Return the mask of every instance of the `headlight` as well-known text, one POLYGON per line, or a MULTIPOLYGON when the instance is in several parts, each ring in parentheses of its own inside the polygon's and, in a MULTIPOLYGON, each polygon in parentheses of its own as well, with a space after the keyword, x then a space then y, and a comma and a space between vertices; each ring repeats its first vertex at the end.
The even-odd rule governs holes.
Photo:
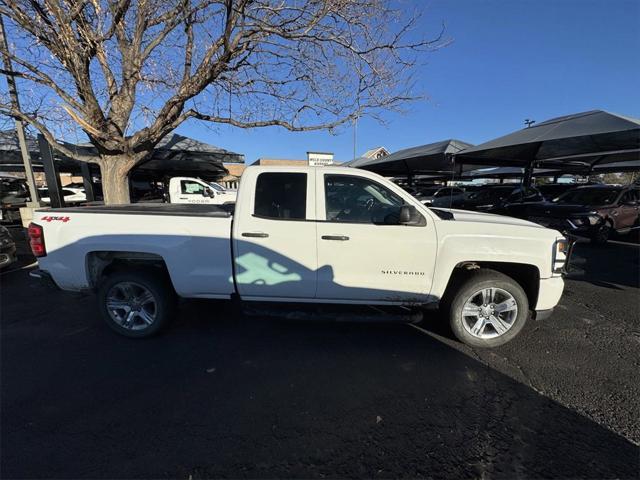
POLYGON ((565 266, 569 250, 569 241, 564 238, 556 240, 553 247, 552 262, 552 267, 553 273, 563 273, 565 270, 565 266))
POLYGON ((602 218, 597 215, 590 215, 592 216, 588 216, 587 219, 590 225, 595 225, 599 223, 601 219, 602 218))

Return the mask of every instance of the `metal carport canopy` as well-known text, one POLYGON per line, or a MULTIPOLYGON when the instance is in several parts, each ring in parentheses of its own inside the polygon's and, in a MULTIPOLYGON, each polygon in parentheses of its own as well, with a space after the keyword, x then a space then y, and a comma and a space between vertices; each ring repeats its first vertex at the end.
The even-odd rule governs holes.
POLYGON ((463 151, 455 155, 455 162, 462 164, 529 167, 533 165, 563 169, 568 168, 583 167, 589 170, 596 165, 612 163, 618 164, 640 160, 640 120, 600 110, 595 110, 556 118, 517 131, 463 151))
POLYGON ((364 169, 386 176, 431 174, 452 174, 454 170, 452 155, 464 149, 472 147, 469 143, 453 139, 441 141, 400 150, 384 157, 373 159, 359 159, 349 162, 346 166, 364 169))
MULTIPOLYGON (((524 176, 524 168, 520 167, 487 167, 483 168, 466 171, 459 176, 458 179, 462 180, 491 178, 518 178, 524 176)), ((533 176, 537 177, 558 176, 564 173, 556 169, 534 169, 533 176)))
MULTIPOLYGON (((0 171, 11 172, 24 172, 24 166, 18 142, 16 130, 5 130, 0 132, 0 171)), ((80 174, 81 170, 81 162, 76 161, 65 156, 56 151, 52 150, 56 163, 57 168, 64 173, 80 174)), ((43 166, 37 139, 30 135, 26 135, 26 141, 27 149, 33 165, 33 169, 37 171, 43 171, 43 166)), ((66 147, 72 149, 77 148, 77 146, 62 142, 66 147)))
MULTIPOLYGON (((150 157, 134 167, 132 176, 156 179, 161 175, 199 176, 206 179, 215 179, 227 172, 223 163, 243 163, 244 155, 235 153, 191 138, 176 134, 170 134, 161 140, 150 157)), ((16 135, 14 130, 0 131, 0 171, 24 171, 16 135)), ((52 149, 57 169, 61 172, 76 174, 80 174, 82 162, 71 159, 52 149)), ((31 136, 27 136, 27 147, 35 170, 43 170, 42 160, 37 140, 31 136)), ((95 156, 97 161, 97 151, 93 145, 86 143, 78 145, 62 142, 64 146, 81 154, 95 156)), ((91 163, 91 170, 99 173, 97 164, 91 163)))

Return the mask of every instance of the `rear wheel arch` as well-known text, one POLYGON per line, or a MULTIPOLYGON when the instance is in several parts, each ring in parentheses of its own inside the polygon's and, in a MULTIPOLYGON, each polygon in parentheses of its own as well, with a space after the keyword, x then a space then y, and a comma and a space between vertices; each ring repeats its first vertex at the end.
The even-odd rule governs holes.
POLYGON ((92 290, 97 290, 101 283, 113 273, 130 270, 154 272, 164 277, 175 291, 166 263, 163 257, 159 255, 145 252, 123 251, 94 251, 88 253, 86 257, 86 264, 87 280, 89 285, 92 290))

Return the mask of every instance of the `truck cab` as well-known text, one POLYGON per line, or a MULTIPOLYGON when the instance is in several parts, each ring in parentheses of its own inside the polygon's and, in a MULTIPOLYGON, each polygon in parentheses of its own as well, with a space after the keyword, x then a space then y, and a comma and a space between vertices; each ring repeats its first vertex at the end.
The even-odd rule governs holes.
POLYGON ((188 177, 174 177, 169 180, 169 202, 176 204, 199 204, 222 205, 236 202, 236 192, 227 189, 216 183, 208 183, 198 178, 188 177))

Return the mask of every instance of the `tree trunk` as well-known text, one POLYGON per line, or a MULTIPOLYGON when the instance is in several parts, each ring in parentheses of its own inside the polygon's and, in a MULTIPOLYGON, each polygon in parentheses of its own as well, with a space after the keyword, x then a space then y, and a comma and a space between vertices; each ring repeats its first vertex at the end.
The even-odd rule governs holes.
POLYGON ((102 156, 100 164, 103 194, 105 205, 114 205, 131 203, 129 188, 129 175, 130 171, 135 164, 135 159, 126 155, 102 156))

